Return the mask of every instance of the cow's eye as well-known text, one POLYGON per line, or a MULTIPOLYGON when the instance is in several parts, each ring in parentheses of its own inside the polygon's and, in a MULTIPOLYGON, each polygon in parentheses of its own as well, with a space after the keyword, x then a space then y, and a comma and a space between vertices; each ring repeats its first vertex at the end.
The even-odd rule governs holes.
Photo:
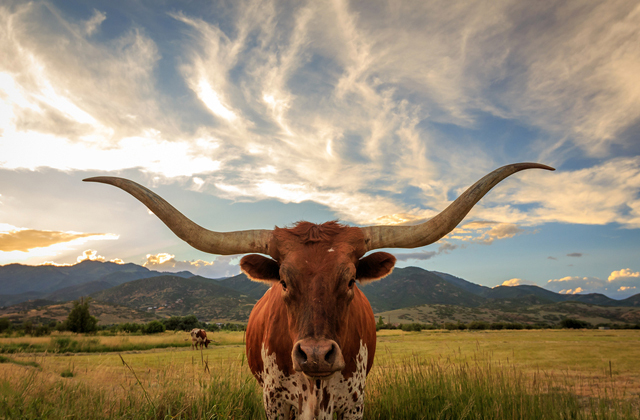
POLYGON ((355 278, 353 279, 351 279, 348 284, 349 289, 350 288, 354 288, 353 287, 355 284, 355 280, 356 282, 355 278))
POLYGON ((280 283, 284 291, 285 289, 286 291, 287 287, 286 282, 283 280, 281 280, 280 283))

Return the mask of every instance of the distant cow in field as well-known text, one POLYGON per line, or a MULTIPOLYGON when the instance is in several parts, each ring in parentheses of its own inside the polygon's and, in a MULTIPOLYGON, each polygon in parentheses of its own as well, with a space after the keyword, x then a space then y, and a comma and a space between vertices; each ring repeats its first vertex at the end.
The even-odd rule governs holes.
POLYGON ((206 331, 203 329, 193 328, 190 333, 192 342, 192 349, 197 349, 199 344, 201 350, 203 345, 208 349, 208 344, 212 341, 207 338, 206 331))

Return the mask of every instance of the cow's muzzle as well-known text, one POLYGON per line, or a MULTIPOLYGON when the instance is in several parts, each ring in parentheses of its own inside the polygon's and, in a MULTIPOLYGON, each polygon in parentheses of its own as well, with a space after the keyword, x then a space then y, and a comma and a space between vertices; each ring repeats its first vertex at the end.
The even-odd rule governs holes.
POLYGON ((335 372, 340 371, 345 367, 345 362, 340 348, 335 341, 326 339, 322 340, 309 338, 297 341, 293 348, 292 355, 293 365, 295 370, 315 379, 326 379, 333 375, 335 372))

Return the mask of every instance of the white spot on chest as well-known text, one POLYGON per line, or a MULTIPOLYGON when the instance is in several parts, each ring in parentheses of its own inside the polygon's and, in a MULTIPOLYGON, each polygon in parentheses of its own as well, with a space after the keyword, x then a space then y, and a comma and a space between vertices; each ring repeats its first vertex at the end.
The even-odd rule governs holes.
POLYGON ((282 418, 289 419, 292 413, 296 414, 296 419, 306 420, 319 419, 326 420, 333 419, 333 414, 337 413, 339 418, 347 420, 361 419, 363 415, 365 386, 366 380, 366 368, 368 356, 367 346, 360 340, 360 349, 356 359, 356 370, 351 377, 347 379, 338 371, 331 379, 324 381, 318 381, 319 387, 308 379, 303 373, 297 372, 290 376, 286 376, 277 366, 275 353, 269 355, 264 343, 261 353, 264 369, 262 373, 263 389, 263 400, 267 416, 270 420, 282 418))

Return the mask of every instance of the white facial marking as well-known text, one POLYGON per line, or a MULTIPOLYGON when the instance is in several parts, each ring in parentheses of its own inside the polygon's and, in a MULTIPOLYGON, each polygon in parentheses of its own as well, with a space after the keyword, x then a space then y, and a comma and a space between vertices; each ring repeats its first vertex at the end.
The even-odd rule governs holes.
POLYGON ((334 252, 334 250, 335 249, 331 248, 326 252, 334 252))
POLYGON ((347 420, 358 420, 362 418, 364 405, 364 395, 368 354, 367 346, 360 340, 360 349, 356 359, 356 369, 352 376, 346 380, 339 371, 328 380, 318 381, 321 386, 317 387, 304 374, 297 372, 290 376, 286 376, 278 367, 275 353, 269 355, 264 343, 261 353, 264 369, 261 376, 263 383, 263 400, 268 420, 273 420, 281 418, 289 419, 292 413, 296 415, 295 419, 308 420, 316 419, 323 420, 333 419, 333 413, 337 414, 339 418, 347 420))

